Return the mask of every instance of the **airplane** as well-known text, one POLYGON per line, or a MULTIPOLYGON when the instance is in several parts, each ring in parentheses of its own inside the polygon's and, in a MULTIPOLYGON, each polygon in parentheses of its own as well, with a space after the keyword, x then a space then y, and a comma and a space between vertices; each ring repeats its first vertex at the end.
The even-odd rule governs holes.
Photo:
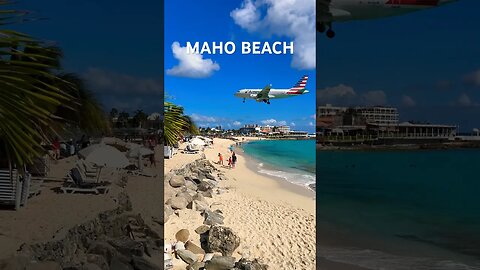
POLYGON ((364 20, 381 18, 401 15, 412 12, 440 6, 449 3, 459 1, 457 0, 316 0, 317 24, 317 31, 323 33, 326 31, 327 38, 332 38, 336 35, 332 28, 332 22, 342 22, 354 20, 364 20))
POLYGON ((238 97, 243 98, 243 102, 244 104, 247 98, 254 99, 258 102, 263 102, 270 105, 270 99, 276 99, 283 98, 292 97, 305 94, 309 92, 305 87, 308 79, 308 75, 304 75, 292 88, 288 89, 271 89, 272 85, 270 84, 266 86, 262 89, 242 89, 237 91, 234 96, 238 97))

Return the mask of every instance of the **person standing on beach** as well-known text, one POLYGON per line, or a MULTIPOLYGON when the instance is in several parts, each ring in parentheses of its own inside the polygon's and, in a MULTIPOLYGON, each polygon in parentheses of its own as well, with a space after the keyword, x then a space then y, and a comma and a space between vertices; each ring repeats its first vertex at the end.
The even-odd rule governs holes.
POLYGON ((232 166, 232 159, 233 158, 229 157, 228 162, 228 167, 231 168, 232 166))
POLYGON ((235 168, 236 163, 237 159, 237 158, 234 152, 231 153, 233 153, 232 156, 232 168, 235 168))
POLYGON ((53 158, 54 160, 58 160, 60 157, 60 142, 58 137, 55 137, 55 138, 52 143, 53 154, 53 158))
POLYGON ((223 165, 223 157, 221 153, 218 153, 219 160, 219 164, 222 165, 223 165))

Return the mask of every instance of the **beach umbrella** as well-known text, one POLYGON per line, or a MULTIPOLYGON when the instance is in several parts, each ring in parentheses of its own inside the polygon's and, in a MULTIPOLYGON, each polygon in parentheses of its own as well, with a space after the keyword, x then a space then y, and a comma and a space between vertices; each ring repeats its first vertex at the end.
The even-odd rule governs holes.
POLYGON ((95 164, 100 167, 124 168, 130 164, 130 163, 125 154, 121 152, 117 149, 111 146, 107 145, 99 145, 92 149, 84 148, 85 152, 80 155, 84 156, 85 162, 89 162, 95 164))
POLYGON ((127 155, 129 157, 135 158, 150 155, 154 153, 151 149, 144 147, 140 147, 133 149, 128 152, 127 155))
POLYGON ((78 154, 80 158, 84 159, 91 153, 96 149, 100 147, 105 144, 93 144, 79 151, 78 154))
POLYGON ((190 144, 195 145, 204 146, 206 144, 205 141, 201 140, 203 139, 198 138, 194 138, 190 140, 190 144))
POLYGON ((129 142, 124 146, 128 149, 131 150, 142 147, 142 145, 135 143, 129 142))

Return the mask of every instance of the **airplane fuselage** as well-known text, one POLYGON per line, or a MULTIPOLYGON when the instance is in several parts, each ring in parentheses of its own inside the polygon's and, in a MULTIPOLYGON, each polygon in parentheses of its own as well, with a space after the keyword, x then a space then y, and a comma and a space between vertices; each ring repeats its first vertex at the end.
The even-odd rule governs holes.
POLYGON ((309 92, 310 91, 306 90, 302 93, 296 92, 298 91, 293 91, 290 89, 270 89, 268 96, 268 98, 257 98, 257 95, 263 90, 261 89, 241 89, 235 93, 235 96, 240 98, 249 99, 254 99, 258 101, 258 102, 262 102, 265 99, 273 99, 286 98, 301 95, 309 92))
POLYGON ((331 21, 340 21, 361 20, 374 19, 395 16, 402 15, 416 11, 437 7, 447 3, 457 1, 455 0, 332 0, 330 4, 330 11, 332 15, 331 21))

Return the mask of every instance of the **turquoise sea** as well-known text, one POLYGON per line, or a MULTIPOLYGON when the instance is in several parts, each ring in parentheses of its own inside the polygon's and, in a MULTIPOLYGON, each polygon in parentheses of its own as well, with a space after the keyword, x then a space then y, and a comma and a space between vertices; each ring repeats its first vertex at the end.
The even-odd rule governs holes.
POLYGON ((320 256, 373 269, 480 269, 480 150, 475 149, 459 150, 395 151, 318 151, 317 156, 317 205, 318 241, 320 256), (338 233, 338 242, 326 239, 334 233, 338 233))
POLYGON ((256 163, 255 166, 260 173, 284 179, 292 183, 308 187, 314 187, 315 183, 315 159, 316 149, 314 140, 263 140, 261 141, 254 141, 247 143, 242 147, 245 154, 252 156, 256 163))

